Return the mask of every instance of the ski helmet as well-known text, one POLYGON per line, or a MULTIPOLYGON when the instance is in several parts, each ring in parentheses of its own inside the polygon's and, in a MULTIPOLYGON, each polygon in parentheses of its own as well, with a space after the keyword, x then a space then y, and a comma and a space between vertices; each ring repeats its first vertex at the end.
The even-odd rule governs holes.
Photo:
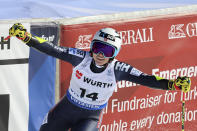
MULTIPOLYGON (((104 28, 102 29, 97 32, 96 33, 93 38, 90 46, 90 50, 92 53, 94 45, 94 44, 99 42, 103 44, 107 44, 106 45, 114 47, 115 51, 113 52, 113 56, 110 57, 112 58, 116 57, 120 50, 121 46, 122 40, 119 34, 115 29, 111 28, 104 28)), ((104 54, 103 50, 102 53, 104 54)))

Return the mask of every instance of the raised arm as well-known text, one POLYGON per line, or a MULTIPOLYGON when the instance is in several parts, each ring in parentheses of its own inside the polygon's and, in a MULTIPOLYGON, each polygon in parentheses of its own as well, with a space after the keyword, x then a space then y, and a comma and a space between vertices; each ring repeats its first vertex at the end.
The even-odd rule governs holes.
POLYGON ((78 65, 84 58, 85 57, 85 53, 89 53, 88 52, 78 49, 74 48, 64 47, 58 46, 43 39, 36 36, 32 36, 29 32, 27 32, 23 25, 19 23, 15 24, 10 28, 9 33, 10 36, 15 36, 19 39, 23 41, 27 45, 34 48, 35 49, 39 50, 41 52, 45 53, 49 55, 60 59, 66 61, 70 63, 74 66, 78 65))
POLYGON ((36 49, 51 56, 55 57, 68 62, 72 64, 74 66, 78 65, 84 58, 85 57, 85 53, 89 53, 88 52, 75 48, 64 47, 55 45, 54 44, 47 41, 42 42, 41 38, 37 37, 32 37, 30 41, 27 44, 27 45, 36 49))
POLYGON ((128 64, 124 63, 125 62, 116 61, 114 69, 115 71, 116 80, 118 81, 123 80, 134 82, 138 84, 139 84, 152 88, 156 89, 169 90, 183 90, 184 92, 188 92, 190 89, 191 82, 190 78, 186 77, 179 77, 175 80, 168 80, 157 76, 151 75, 146 74, 128 64))

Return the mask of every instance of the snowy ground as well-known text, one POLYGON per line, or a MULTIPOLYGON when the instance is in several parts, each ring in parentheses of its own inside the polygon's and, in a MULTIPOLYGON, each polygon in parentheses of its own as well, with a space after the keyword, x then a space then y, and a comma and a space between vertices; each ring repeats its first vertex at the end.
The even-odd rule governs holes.
POLYGON ((107 14, 123 12, 128 12, 146 10, 157 9, 175 7, 188 5, 197 4, 197 0, 36 0, 4 0, 0 0, 1 9, 0 14, 0 19, 10 19, 31 18, 66 18, 77 17, 94 15, 103 14, 107 14))

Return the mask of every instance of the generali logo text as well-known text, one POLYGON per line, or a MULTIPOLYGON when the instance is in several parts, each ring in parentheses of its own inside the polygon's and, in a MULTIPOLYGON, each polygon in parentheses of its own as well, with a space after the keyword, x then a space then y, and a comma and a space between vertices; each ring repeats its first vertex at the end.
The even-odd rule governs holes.
POLYGON ((189 24, 184 25, 186 24, 181 24, 171 25, 170 30, 168 34, 168 38, 171 39, 184 38, 188 36, 188 37, 192 37, 197 36, 197 23, 187 23, 189 24))
MULTIPOLYGON (((153 32, 153 27, 148 27, 150 28, 144 28, 133 30, 119 31, 121 38, 122 36, 122 41, 123 45, 132 44, 145 43, 154 41, 153 32)), ((94 34, 89 34, 91 35, 81 35, 78 37, 78 41, 76 42, 76 46, 74 47, 81 49, 86 49, 90 48, 91 40, 94 34)))
POLYGON ((134 30, 121 31, 119 32, 122 38, 123 45, 127 44, 131 44, 144 43, 150 42, 154 41, 153 34, 153 27, 149 27, 151 28, 145 28, 134 30))

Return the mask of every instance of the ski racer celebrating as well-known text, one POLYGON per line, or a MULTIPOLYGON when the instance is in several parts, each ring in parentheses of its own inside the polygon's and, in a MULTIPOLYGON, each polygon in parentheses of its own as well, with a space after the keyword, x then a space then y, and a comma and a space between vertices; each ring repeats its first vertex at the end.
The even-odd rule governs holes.
POLYGON ((64 47, 58 46, 51 43, 38 37, 34 36, 27 32, 23 25, 19 23, 16 23, 10 28, 9 33, 10 37, 15 36, 21 40, 27 45, 51 56, 55 57, 72 64, 73 70, 69 88, 68 88, 67 92, 63 98, 48 113, 39 131, 66 131, 70 129, 70 127, 72 131, 99 131, 100 115, 102 115, 102 110, 107 104, 109 99, 112 95, 118 81, 124 80, 129 81, 146 86, 151 88, 165 90, 182 90, 183 92, 187 92, 190 90, 191 82, 190 78, 185 76, 179 77, 175 80, 168 80, 157 76, 151 75, 146 74, 128 64, 127 64, 116 59, 115 58, 118 54, 120 50, 122 42, 121 38, 118 32, 111 28, 105 28, 98 31, 94 36, 91 43, 90 51, 84 51, 76 48, 64 47))

